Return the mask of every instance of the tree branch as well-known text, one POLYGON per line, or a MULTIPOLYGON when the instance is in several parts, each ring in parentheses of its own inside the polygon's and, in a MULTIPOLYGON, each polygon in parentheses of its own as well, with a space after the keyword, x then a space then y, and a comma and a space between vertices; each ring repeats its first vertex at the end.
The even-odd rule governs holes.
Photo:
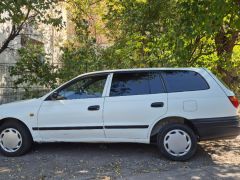
POLYGON ((193 45, 194 47, 188 60, 186 60, 190 63, 193 58, 193 56, 195 53, 202 38, 200 35, 198 35, 195 40, 193 45))
POLYGON ((27 21, 29 17, 29 15, 31 11, 31 9, 28 9, 28 10, 24 19, 20 24, 20 25, 13 24, 12 27, 12 29, 10 33, 6 39, 5 41, 4 39, 4 41, 0 48, 0 54, 6 49, 8 48, 10 42, 14 39, 19 35, 23 28, 23 27, 27 21))

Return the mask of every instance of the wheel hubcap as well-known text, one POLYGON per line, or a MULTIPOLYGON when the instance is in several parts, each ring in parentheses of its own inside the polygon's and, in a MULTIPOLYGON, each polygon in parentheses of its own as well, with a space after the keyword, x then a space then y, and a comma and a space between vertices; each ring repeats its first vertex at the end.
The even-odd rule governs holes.
POLYGON ((179 129, 174 129, 176 130, 172 130, 167 133, 164 138, 164 146, 168 153, 169 153, 174 156, 182 156, 188 153, 191 148, 191 144, 192 145, 190 136, 184 131, 179 129))
POLYGON ((8 128, 4 130, 3 130, 0 135, 0 145, 2 148, 3 149, 8 152, 15 152, 21 147, 22 143, 22 137, 20 133, 16 129, 12 128, 8 128))

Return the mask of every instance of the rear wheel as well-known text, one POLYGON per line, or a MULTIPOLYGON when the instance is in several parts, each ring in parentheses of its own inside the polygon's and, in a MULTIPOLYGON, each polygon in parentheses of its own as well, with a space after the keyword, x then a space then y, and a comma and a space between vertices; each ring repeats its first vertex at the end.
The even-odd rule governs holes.
POLYGON ((0 128, 0 150, 3 155, 8 156, 19 156, 24 154, 31 148, 32 142, 32 138, 30 133, 26 127, 20 123, 18 122, 5 122, 0 128))
POLYGON ((163 126, 158 135, 158 140, 157 140, 160 151, 166 158, 177 161, 185 161, 189 159, 195 154, 197 147, 197 141, 196 136, 192 130, 187 126, 183 124, 173 123, 174 124, 170 124, 163 126))

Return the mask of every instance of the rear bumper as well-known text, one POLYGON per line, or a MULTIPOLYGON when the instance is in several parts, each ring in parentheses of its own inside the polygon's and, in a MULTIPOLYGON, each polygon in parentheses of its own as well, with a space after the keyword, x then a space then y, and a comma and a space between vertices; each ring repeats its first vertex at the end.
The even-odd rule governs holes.
POLYGON ((197 131, 200 140, 220 139, 229 138, 234 138, 240 135, 240 117, 238 116, 233 116, 229 117, 211 118, 199 119, 195 119, 191 120, 192 123, 197 131))

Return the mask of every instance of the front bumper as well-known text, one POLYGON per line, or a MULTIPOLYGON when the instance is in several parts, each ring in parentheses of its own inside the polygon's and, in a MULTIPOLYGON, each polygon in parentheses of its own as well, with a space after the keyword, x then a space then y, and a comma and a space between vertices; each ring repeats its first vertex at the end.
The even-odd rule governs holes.
POLYGON ((229 117, 211 118, 199 119, 195 119, 191 120, 192 123, 197 131, 197 132, 199 136, 199 140, 221 139, 230 138, 234 138, 240 135, 240 117, 238 116, 233 116, 229 117))

